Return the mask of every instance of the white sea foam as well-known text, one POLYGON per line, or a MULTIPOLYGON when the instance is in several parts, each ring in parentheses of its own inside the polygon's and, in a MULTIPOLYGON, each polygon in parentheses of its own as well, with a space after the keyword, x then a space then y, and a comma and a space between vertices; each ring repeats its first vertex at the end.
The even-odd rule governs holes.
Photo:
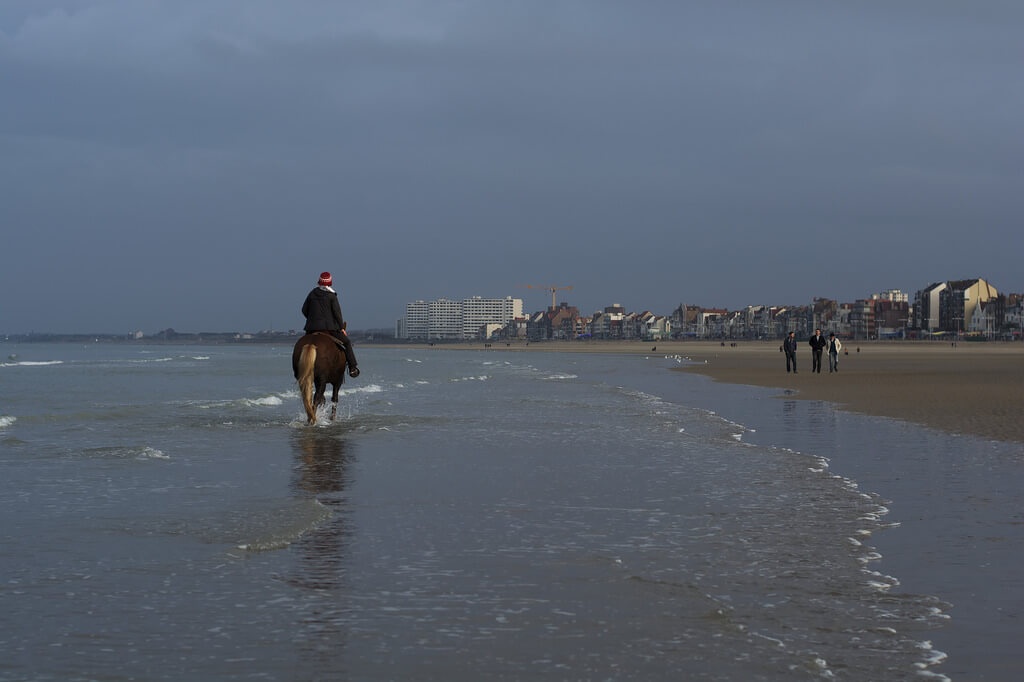
POLYGON ((384 391, 383 387, 377 384, 371 384, 364 387, 354 388, 344 388, 339 391, 339 395, 349 395, 363 393, 380 393, 384 391))
POLYGON ((140 459, 155 459, 170 460, 170 457, 159 450, 148 446, 144 446, 137 456, 140 459))
POLYGON ((0 415, 0 429, 8 428, 16 422, 16 417, 4 415, 0 415))
POLYGON ((192 356, 192 358, 190 359, 197 360, 210 360, 210 356, 192 356))
POLYGON ((90 448, 82 450, 83 455, 90 458, 120 460, 129 459, 145 460, 149 459, 168 460, 171 458, 160 450, 149 446, 143 446, 132 445, 128 446, 114 446, 90 448))
POLYGON ((918 669, 918 674, 923 676, 930 677, 941 680, 949 681, 948 677, 939 673, 931 672, 926 669, 945 661, 948 657, 944 652, 934 649, 931 641, 924 640, 918 643, 917 647, 925 651, 924 660, 914 664, 918 669))
POLYGON ((48 366, 64 364, 64 361, 58 360, 51 361, 21 361, 10 363, 0 363, 0 367, 32 366, 48 366))
POLYGON ((574 379, 578 378, 578 375, 572 374, 567 374, 562 373, 558 374, 555 374, 541 378, 544 380, 567 380, 574 379))
POLYGON ((283 404, 283 402, 281 398, 275 395, 273 395, 255 399, 246 399, 245 403, 251 406, 275 406, 283 404))

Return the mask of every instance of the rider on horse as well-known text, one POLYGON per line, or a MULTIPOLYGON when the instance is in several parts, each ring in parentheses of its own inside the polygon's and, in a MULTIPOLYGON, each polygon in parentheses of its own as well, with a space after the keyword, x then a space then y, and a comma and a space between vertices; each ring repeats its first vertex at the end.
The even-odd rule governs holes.
POLYGON ((322 272, 318 281, 318 286, 308 294, 302 307, 302 312, 306 319, 304 330, 309 333, 317 331, 324 332, 335 338, 344 351, 349 369, 349 375, 354 378, 360 374, 358 369, 351 342, 346 333, 337 293, 332 287, 332 278, 330 272, 322 272))

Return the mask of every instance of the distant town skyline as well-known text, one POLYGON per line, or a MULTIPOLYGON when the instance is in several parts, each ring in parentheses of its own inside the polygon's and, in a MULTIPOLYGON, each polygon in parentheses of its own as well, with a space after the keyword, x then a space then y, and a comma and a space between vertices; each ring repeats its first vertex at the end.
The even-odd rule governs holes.
MULTIPOLYGON (((992 339, 1024 334, 1024 293, 1000 291, 984 278, 933 281, 910 293, 893 287, 845 301, 815 295, 808 303, 792 304, 773 302, 750 303, 734 308, 708 306, 701 302, 681 302, 669 313, 642 306, 633 308, 616 301, 590 313, 564 300, 530 312, 519 298, 491 299, 472 298, 421 300, 406 303, 404 315, 396 320, 394 337, 415 340, 518 339, 534 340, 588 338, 660 339, 689 337, 708 338, 773 338, 793 331, 803 335, 816 328, 855 338, 874 338, 883 336, 918 337, 939 333, 980 334, 992 339)), ((554 295, 558 287, 546 288, 554 295)))

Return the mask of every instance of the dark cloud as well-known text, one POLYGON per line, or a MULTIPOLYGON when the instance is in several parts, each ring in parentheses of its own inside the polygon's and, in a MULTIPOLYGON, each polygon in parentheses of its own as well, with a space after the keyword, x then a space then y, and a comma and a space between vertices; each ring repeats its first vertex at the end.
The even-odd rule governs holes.
POLYGON ((32 2, 0 4, 0 187, 4 247, 0 252, 0 332, 29 331, 291 328, 302 324, 298 306, 320 269, 337 271, 346 313, 355 327, 388 326, 417 298, 523 295, 532 309, 548 300, 518 284, 575 285, 567 298, 587 312, 612 302, 666 313, 680 301, 715 306, 807 302, 813 295, 851 300, 891 286, 912 290, 937 279, 985 276, 1002 290, 1020 290, 1023 143, 1017 119, 1024 103, 1021 34, 1024 6, 1000 2, 722 2, 703 7, 671 2, 200 2, 32 2))

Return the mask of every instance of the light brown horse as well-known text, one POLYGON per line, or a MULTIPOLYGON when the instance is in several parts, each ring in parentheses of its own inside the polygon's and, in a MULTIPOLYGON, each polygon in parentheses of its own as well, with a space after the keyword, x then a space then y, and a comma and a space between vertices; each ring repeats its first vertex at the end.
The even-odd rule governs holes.
POLYGON ((333 387, 331 421, 335 419, 338 400, 338 393, 345 377, 346 359, 344 353, 332 336, 325 332, 311 332, 300 338, 296 343, 293 351, 292 362, 294 375, 299 384, 303 405, 308 417, 308 424, 316 424, 316 410, 326 402, 325 395, 326 384, 330 383, 333 387))

